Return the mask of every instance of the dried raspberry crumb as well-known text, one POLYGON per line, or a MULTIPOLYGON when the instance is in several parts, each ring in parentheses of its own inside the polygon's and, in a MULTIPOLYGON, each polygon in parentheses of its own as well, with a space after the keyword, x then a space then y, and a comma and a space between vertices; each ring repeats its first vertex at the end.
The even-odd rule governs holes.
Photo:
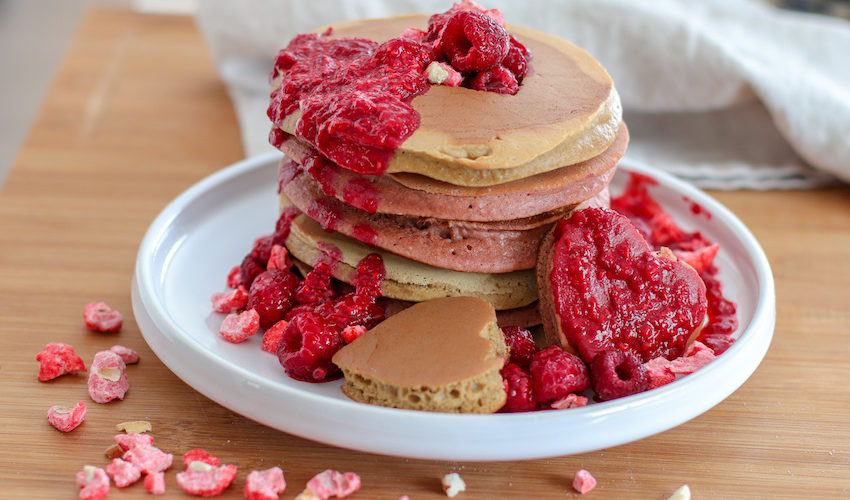
POLYGON ((259 316, 259 326, 267 328, 284 318, 285 314, 294 304, 294 295, 300 284, 298 277, 289 270, 279 269, 262 272, 254 281, 250 288, 247 308, 255 310, 259 316))
POLYGON ((165 493, 166 488, 164 476, 164 472, 158 472, 146 475, 144 482, 144 487, 150 494, 161 495, 165 493))
POLYGON ((273 245, 270 254, 267 266, 267 270, 280 269, 287 269, 291 268, 293 264, 289 256, 288 250, 283 245, 273 245))
POLYGON ((688 348, 683 356, 673 360, 670 363, 670 371, 675 374, 690 374, 707 365, 716 358, 713 350, 699 341, 694 341, 688 348))
POLYGON ((662 386, 675 381, 675 375, 670 369, 670 361, 663 357, 660 356, 652 359, 644 364, 646 370, 649 378, 648 390, 662 386))
POLYGON ((227 287, 233 289, 234 289, 242 285, 241 266, 234 266, 228 274, 227 279, 227 287))
POLYGON ((65 407, 56 405, 49 408, 47 412, 47 417, 48 421, 53 427, 62 432, 70 432, 84 422, 86 415, 87 408, 84 402, 80 400, 74 408, 65 407))
POLYGON ((235 478, 237 471, 237 467, 233 465, 212 466, 199 461, 190 463, 188 469, 177 474, 177 482, 185 492, 195 496, 209 497, 220 495, 228 488, 235 478))
POLYGON ((123 324, 123 316, 117 311, 111 308, 106 304, 102 302, 94 302, 86 305, 84 309, 84 317, 86 327, 93 331, 109 333, 119 332, 123 324))
POLYGON ((547 403, 561 398, 570 393, 583 391, 589 387, 590 381, 586 365, 579 357, 567 352, 559 346, 552 345, 534 354, 529 367, 534 385, 534 392, 540 402, 547 403))
POLYGON ((529 330, 515 326, 508 326, 502 329, 505 339, 506 344, 509 349, 510 355, 509 362, 515 364, 524 369, 528 369, 534 354, 540 350, 535 342, 531 333, 529 330))
POLYGON ((171 467, 173 460, 173 455, 165 453, 157 447, 151 445, 149 446, 138 446, 131 448, 124 453, 123 460, 130 462, 140 469, 142 473, 147 474, 163 471, 171 467))
POLYGON ((184 454, 182 459, 185 466, 188 467, 192 462, 199 461, 212 466, 216 466, 220 465, 220 460, 216 456, 209 454, 203 449, 193 449, 188 451, 184 454))
POLYGON ((140 479, 141 475, 141 470, 134 464, 121 459, 122 458, 115 458, 107 465, 106 470, 107 474, 111 477, 117 488, 124 488, 134 483, 140 479))
POLYGON ((286 485, 283 470, 277 466, 269 469, 261 471, 254 470, 250 472, 246 478, 246 483, 243 491, 245 499, 250 500, 277 500, 279 496, 285 489, 286 485))
POLYGON ((123 452, 124 452, 137 447, 149 447, 153 445, 154 439, 150 434, 139 434, 131 433, 129 434, 118 434, 113 437, 115 441, 123 452))
POLYGON ((534 394, 531 375, 519 366, 510 362, 500 371, 503 381, 505 391, 507 395, 506 402, 500 411, 505 412, 518 412, 531 411, 537 409, 538 403, 534 394))
POLYGON ((91 370, 88 382, 88 389, 91 399, 98 403, 106 403, 115 399, 123 399, 129 388, 129 382, 127 376, 124 372, 126 366, 122 358, 117 354, 111 351, 99 351, 95 356, 91 366, 91 370))
POLYGON ((138 363, 140 358, 138 354, 135 350, 119 345, 113 345, 109 350, 115 353, 127 364, 133 364, 138 363))
POLYGON ((367 331, 365 327, 361 325, 349 325, 342 330, 341 334, 346 343, 347 344, 352 342, 367 331))
POLYGON ((84 362, 80 357, 76 355, 72 346, 64 343, 48 343, 36 356, 36 360, 40 362, 38 377, 38 381, 46 381, 54 379, 65 374, 75 374, 80 371, 86 371, 84 362))
POLYGON ((213 310, 220 313, 229 313, 234 312, 245 307, 248 301, 248 292, 244 286, 239 285, 238 287, 227 292, 215 293, 212 295, 211 299, 213 310))
POLYGON ((224 319, 220 328, 220 334, 228 341, 234 343, 239 343, 244 341, 255 334, 259 331, 259 316, 255 310, 250 309, 239 313, 230 313, 224 319))
POLYGON ((360 489, 361 485, 361 480, 358 474, 350 472, 341 473, 335 470, 328 469, 312 477, 307 483, 306 488, 322 499, 334 497, 339 498, 345 498, 360 489))
POLYGON ((587 397, 571 393, 551 403, 551 408, 556 409, 567 409, 583 407, 587 405, 588 401, 587 397))
POLYGON ((106 497, 109 492, 110 488, 109 478, 103 468, 86 465, 82 470, 76 474, 76 482, 80 489, 79 496, 79 500, 99 500, 106 497))
POLYGON ((446 495, 451 498, 456 496, 460 492, 466 491, 466 487, 465 483, 458 473, 451 473, 444 476, 441 481, 443 489, 446 495))
POLYGON ((280 341, 283 336, 283 332, 288 324, 288 322, 284 320, 279 321, 265 332, 262 341, 262 350, 273 354, 277 354, 280 341))
POLYGON ((594 489, 597 483, 596 479, 586 470, 582 469, 576 471, 572 485, 577 492, 581 494, 585 494, 594 489))
POLYGON ((615 349, 608 349, 595 356, 590 365, 591 379, 594 390, 599 400, 606 401, 646 391, 649 385, 649 377, 646 369, 637 357, 630 351, 623 351, 615 349))

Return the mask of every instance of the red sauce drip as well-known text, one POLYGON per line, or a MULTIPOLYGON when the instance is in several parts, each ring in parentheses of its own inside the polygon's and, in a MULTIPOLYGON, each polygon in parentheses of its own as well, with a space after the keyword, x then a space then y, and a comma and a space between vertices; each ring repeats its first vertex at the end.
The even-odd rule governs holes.
POLYGON ((310 152, 303 160, 303 164, 307 171, 314 180, 316 180, 325 195, 334 198, 336 191, 335 185, 339 175, 334 166, 328 159, 314 152, 310 152))
POLYGON ((295 178, 302 173, 302 169, 296 162, 289 160, 285 160, 279 165, 278 174, 278 195, 282 192, 283 188, 289 184, 295 178))
POLYGON ((331 232, 337 228, 341 221, 341 215, 338 209, 327 200, 316 200, 311 202, 305 213, 312 219, 319 223, 326 232, 331 232))
POLYGON ((343 255, 341 250, 333 244, 322 241, 318 241, 317 246, 323 256, 314 264, 314 266, 319 264, 319 262, 324 262, 329 265, 344 261, 343 260, 343 255), (323 257, 325 257, 330 260, 323 260, 323 257))
POLYGON ((358 177, 347 182, 343 189, 343 198, 346 203, 369 213, 376 213, 378 208, 378 192, 371 180, 365 177, 358 177))
POLYGON ((693 201, 686 197, 682 197, 684 201, 689 204, 689 208, 691 212, 695 215, 703 215, 707 220, 711 220, 712 216, 710 212, 697 202, 693 201))
POLYGON ((720 354, 730 347, 735 340, 732 336, 739 326, 739 322, 736 313, 737 309, 736 304, 723 296, 722 285, 718 277, 718 268, 713 265, 703 272, 701 276, 706 285, 706 294, 708 298, 708 322, 699 335, 697 339, 712 348, 716 354, 720 354))
POLYGON ((373 297, 381 297, 382 284, 386 276, 386 270, 382 259, 379 254, 373 253, 363 258, 358 263, 353 281, 357 294, 366 295, 373 297))
POLYGON ((283 245, 287 240, 291 230, 292 221, 301 213, 297 207, 293 206, 289 206, 282 209, 281 214, 276 223, 275 233, 273 235, 272 240, 273 244, 283 245))
POLYGON ((271 130, 269 136, 269 141, 271 145, 280 150, 280 148, 286 139, 286 134, 281 130, 275 126, 271 130))
POLYGON ((367 224, 359 224, 354 226, 352 233, 352 236, 356 239, 368 245, 374 245, 377 241, 378 237, 378 233, 371 226, 367 224))

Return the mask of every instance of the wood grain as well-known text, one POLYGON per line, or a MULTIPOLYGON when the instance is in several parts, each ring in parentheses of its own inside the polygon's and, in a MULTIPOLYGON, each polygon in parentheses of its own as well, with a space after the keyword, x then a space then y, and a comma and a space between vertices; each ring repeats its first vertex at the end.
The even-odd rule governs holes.
MULTIPOLYGON (((297 438, 253 423, 204 398, 175 377, 149 350, 132 318, 129 293, 136 251, 147 226, 168 201, 198 180, 242 156, 237 125, 226 91, 215 74, 206 49, 190 19, 98 10, 91 11, 76 36, 0 197, 0 498, 72 498, 77 493, 73 475, 86 463, 104 465, 116 422, 137 419, 151 420, 158 446, 176 454, 200 446, 239 466, 240 474, 224 498, 240 498, 246 470, 282 465, 289 487, 283 498, 293 498, 312 475, 328 467, 362 474, 364 487, 354 498, 443 498, 438 479, 450 470, 460 472, 469 486, 462 499, 577 497, 569 485, 576 469, 590 469, 600 484, 587 498, 664 499, 682 484, 689 484, 696 498, 850 498, 850 273, 850 189, 845 187, 812 191, 712 193, 747 223, 764 247, 776 276, 778 314, 774 341, 762 365, 743 387, 712 410, 677 428, 631 444, 582 455, 520 462, 462 463, 399 459, 338 449, 297 438), (143 361, 128 369, 132 387, 125 401, 99 405, 89 402, 84 375, 66 376, 48 383, 37 383, 35 354, 51 340, 71 343, 88 363, 96 352, 117 343, 139 350, 143 361), (126 313, 125 328, 117 335, 86 332, 81 317, 83 304, 100 299, 126 313), (71 405, 80 400, 90 403, 88 421, 72 433, 60 434, 46 423, 45 410, 53 404, 71 405)), ((111 496, 149 498, 140 483, 111 496)), ((167 473, 168 498, 183 496, 172 472, 167 473)))

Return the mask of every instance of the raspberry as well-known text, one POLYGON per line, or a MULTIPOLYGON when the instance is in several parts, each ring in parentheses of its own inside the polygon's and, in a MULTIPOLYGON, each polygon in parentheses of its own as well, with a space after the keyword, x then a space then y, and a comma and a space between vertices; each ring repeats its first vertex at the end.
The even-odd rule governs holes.
POLYGON ((228 341, 232 343, 239 343, 244 341, 258 332, 260 326, 258 313, 253 309, 249 309, 240 313, 230 313, 224 319, 220 328, 220 334, 228 341))
POLYGON ((670 370, 671 362, 663 357, 660 356, 644 363, 644 367, 647 371, 648 378, 649 380, 647 390, 659 387, 675 381, 675 374, 670 370))
POLYGON ((147 434, 138 434, 133 433, 129 434, 118 434, 114 436, 114 439, 123 452, 125 452, 136 447, 149 447, 153 445, 154 438, 147 434))
POLYGON ((339 368, 331 362, 331 358, 345 344, 340 332, 340 327, 315 313, 305 312, 296 316, 288 323, 278 347, 278 359, 290 377, 305 381, 322 381, 337 378, 340 374, 339 368))
POLYGON ((360 325, 349 325, 344 328, 341 333, 346 344, 351 343, 367 331, 366 328, 360 325))
POLYGON ((440 47, 448 60, 458 71, 481 71, 497 65, 505 58, 509 49, 509 38, 507 32, 492 18, 482 13, 471 11, 459 11, 452 15, 446 24, 440 40, 440 47))
POLYGON ((112 309, 106 304, 102 302, 94 302, 86 305, 84 309, 85 326, 95 332, 114 333, 120 331, 123 324, 123 316, 117 311, 112 309))
POLYGON ((240 268, 241 284, 247 289, 249 290, 256 277, 265 271, 265 266, 250 255, 248 255, 244 258, 240 268))
POLYGON ((545 403, 562 398, 570 393, 583 391, 589 387, 590 382, 586 366, 581 359, 557 346, 553 345, 535 353, 530 364, 530 371, 534 385, 534 391, 539 401, 545 403))
POLYGON ((123 361, 127 364, 133 364, 138 363, 140 358, 138 354, 135 350, 119 345, 113 345, 109 350, 119 355, 123 361))
POLYGON ((496 67, 481 71, 473 78, 470 84, 470 88, 474 90, 494 92, 496 93, 513 95, 517 93, 518 89, 518 81, 512 72, 502 66, 496 66, 496 67))
POLYGON ((289 256, 288 250, 283 246, 276 244, 271 247, 270 256, 267 265, 267 270, 280 269, 289 269, 293 264, 289 256))
POLYGON ((139 468, 132 463, 125 461, 120 458, 115 458, 107 465, 106 470, 107 474, 111 477, 117 488, 124 488, 136 482, 141 476, 141 472, 139 468))
POLYGON ((295 292, 299 285, 299 278, 289 270, 276 269, 269 271, 265 271, 256 278, 250 288, 247 308, 255 310, 259 316, 260 327, 267 328, 284 318, 285 313, 293 306, 295 292))
POLYGON ((307 482, 306 488, 320 498, 325 499, 332 497, 343 498, 348 496, 360 489, 361 481, 359 475, 351 472, 342 473, 335 470, 328 469, 316 475, 307 482))
POLYGON ((91 370, 88 382, 88 389, 91 399, 98 403, 106 403, 115 399, 122 399, 129 388, 129 382, 127 376, 124 372, 126 366, 122 358, 117 354, 111 351, 99 351, 95 356, 91 366, 91 370))
POLYGON ((510 355, 509 363, 513 363, 524 369, 528 369, 530 363, 533 355, 540 350, 533 338, 529 330, 515 326, 508 326, 501 329, 505 338, 506 345, 509 349, 510 355))
POLYGON ((506 56, 500 64, 511 72, 514 76, 517 82, 521 83, 524 77, 528 74, 529 68, 529 62, 531 59, 531 54, 525 46, 517 39, 513 35, 509 35, 510 47, 506 56))
POLYGON ((385 319, 385 307, 372 296, 353 293, 348 293, 336 300, 322 305, 317 311, 321 314, 327 315, 326 317, 341 329, 350 325, 360 325, 369 330, 385 319))
POLYGON ((228 274, 227 279, 227 287, 233 289, 238 287, 242 285, 241 266, 234 266, 228 274))
POLYGON ((76 482, 80 489, 79 496, 79 500, 99 500, 105 498, 109 492, 110 488, 109 478, 103 468, 86 465, 82 470, 76 474, 76 482))
POLYGON ((199 461, 190 463, 188 469, 177 474, 177 482, 185 492, 195 496, 200 496, 207 497, 220 495, 230 486, 236 475, 237 467, 233 465, 212 466, 199 461))
POLYGON ((220 465, 220 460, 216 456, 208 454, 204 449, 193 449, 188 451, 184 454, 182 459, 185 466, 188 467, 192 462, 199 461, 212 466, 216 466, 220 465))
POLYGON ((38 380, 43 382, 51 380, 65 374, 75 374, 80 371, 87 371, 84 362, 75 352, 71 345, 63 343, 48 343, 36 356, 36 360, 40 362, 38 380))
POLYGON ((277 353, 279 343, 283 335, 283 333, 288 323, 287 321, 281 320, 266 331, 262 340, 262 350, 273 354, 277 353))
POLYGON ((360 260, 357 265, 355 275, 352 281, 355 287, 357 294, 365 295, 378 298, 382 295, 382 285, 386 275, 386 271, 381 256, 373 252, 360 260))
POLYGON ((324 262, 319 262, 315 266, 306 276, 295 295, 295 300, 300 304, 305 304, 325 302, 333 298, 334 292, 331 284, 330 265, 324 262))
POLYGON ((263 471, 252 470, 246 478, 246 483, 243 491, 245 499, 250 500, 277 500, 280 494, 285 490, 286 486, 283 470, 277 466, 263 471))
POLYGON ((49 408, 47 414, 48 422, 55 428, 63 432, 69 432, 79 426, 85 420, 87 408, 84 402, 80 400, 74 408, 65 407, 56 405, 49 408))
POLYGON ((646 369, 635 355, 629 351, 623 351, 615 349, 607 349, 596 355, 590 364, 591 378, 594 391, 600 400, 605 401, 627 396, 647 390, 649 386, 649 376, 646 369))
POLYGON ((144 488, 151 494, 157 495, 161 495, 165 493, 165 485, 164 472, 158 472, 146 475, 144 482, 144 488))
POLYGON ((588 398, 574 393, 571 393, 551 403, 551 408, 556 409, 566 409, 582 407, 586 406, 588 402, 588 398))
POLYGON ((531 375, 518 365, 510 363, 500 371, 507 396, 506 402, 500 411, 505 412, 518 412, 531 411, 537 409, 537 401, 534 395, 531 375))
POLYGON ((583 494, 587 493, 596 487, 597 481, 587 470, 581 469, 575 473, 572 485, 573 487, 578 493, 583 494))
POLYGON ((125 452, 122 458, 138 467, 142 473, 146 474, 158 472, 166 470, 171 467, 173 460, 173 455, 165 453, 155 446, 150 445, 148 446, 138 446, 131 448, 125 452))
POLYGON ((253 257, 256 261, 264 266, 266 266, 270 257, 273 244, 274 234, 270 234, 259 237, 255 241, 249 256, 253 257))
POLYGON ((248 301, 249 296, 245 286, 239 285, 238 287, 228 292, 214 293, 211 298, 213 310, 220 313, 230 313, 236 311, 245 307, 248 301))

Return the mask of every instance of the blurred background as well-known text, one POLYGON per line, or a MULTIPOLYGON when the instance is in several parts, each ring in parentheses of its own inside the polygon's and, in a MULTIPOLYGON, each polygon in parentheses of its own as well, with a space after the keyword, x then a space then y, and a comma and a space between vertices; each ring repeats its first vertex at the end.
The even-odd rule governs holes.
MULTIPOLYGON (((86 9, 93 6, 130 9, 146 12, 191 14, 200 0, 0 0, 0 111, 0 187, 37 114, 41 102, 63 57, 69 42, 86 9)), ((765 0, 784 8, 835 16, 850 19, 850 0, 765 0)))

